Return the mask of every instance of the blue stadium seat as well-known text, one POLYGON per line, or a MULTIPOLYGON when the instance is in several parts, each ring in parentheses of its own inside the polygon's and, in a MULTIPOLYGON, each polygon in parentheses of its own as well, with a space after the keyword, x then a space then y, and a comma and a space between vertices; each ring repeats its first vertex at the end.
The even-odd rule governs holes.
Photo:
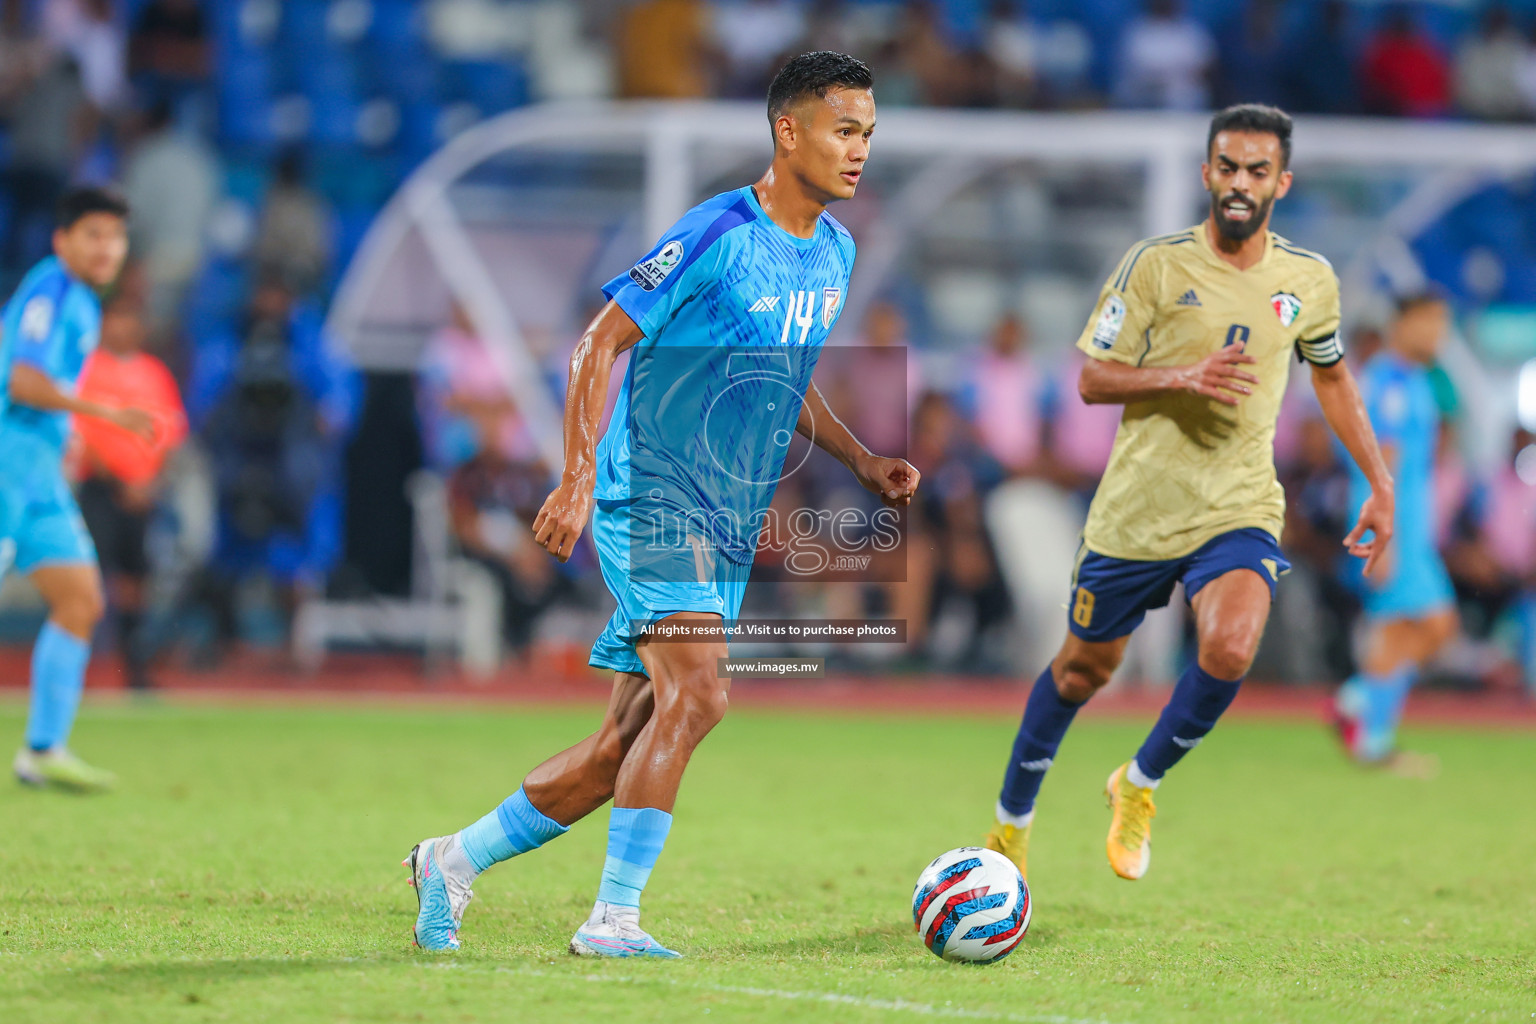
POLYGON ((527 72, 519 61, 464 61, 449 63, 445 68, 449 96, 454 99, 470 102, 486 113, 495 113, 526 104, 529 100, 529 85, 527 72))
POLYGON ((443 107, 432 99, 415 99, 401 104, 401 126, 397 149, 413 166, 438 148, 439 142, 436 133, 438 123, 443 107))
POLYGON ((369 34, 369 42, 378 52, 396 55, 425 53, 422 20, 424 6, 415 0, 374 0, 374 15, 369 34))
POLYGON ((327 15, 330 5, 329 0, 284 0, 279 38, 279 43, 285 51, 301 58, 323 58, 333 47, 327 28, 327 15))
POLYGON ((270 107, 274 84, 273 67, 268 54, 257 50, 229 50, 219 57, 220 74, 218 86, 220 133, 226 140, 238 143, 264 143, 270 140, 270 107))

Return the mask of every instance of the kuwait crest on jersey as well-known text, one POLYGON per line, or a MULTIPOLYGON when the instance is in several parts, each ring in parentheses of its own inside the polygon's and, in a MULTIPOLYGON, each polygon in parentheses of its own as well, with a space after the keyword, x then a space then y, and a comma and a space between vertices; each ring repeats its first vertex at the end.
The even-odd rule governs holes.
POLYGON ((1290 327, 1298 317, 1302 307, 1300 299, 1292 293, 1284 292, 1278 292, 1270 297, 1270 302, 1283 326, 1290 327))
POLYGON ((841 297, 841 287, 828 287, 823 289, 822 320, 824 328, 830 329, 840 307, 841 297))

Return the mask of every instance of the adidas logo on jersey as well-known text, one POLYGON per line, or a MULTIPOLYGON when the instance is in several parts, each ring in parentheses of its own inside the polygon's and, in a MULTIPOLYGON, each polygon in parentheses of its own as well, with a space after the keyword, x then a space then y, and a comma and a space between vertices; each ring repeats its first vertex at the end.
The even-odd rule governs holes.
POLYGON ((1196 307, 1203 306, 1192 287, 1184 293, 1176 302, 1177 305, 1196 307))
POLYGON ((773 295, 775 296, 765 296, 759 299, 749 307, 748 313, 771 312, 775 310, 781 296, 773 295))

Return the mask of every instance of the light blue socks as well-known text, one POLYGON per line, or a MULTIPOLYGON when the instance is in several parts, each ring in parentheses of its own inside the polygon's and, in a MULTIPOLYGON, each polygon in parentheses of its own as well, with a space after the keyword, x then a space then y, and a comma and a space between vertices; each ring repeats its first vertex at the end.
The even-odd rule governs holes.
POLYGON ((1388 675, 1380 677, 1361 673, 1347 681, 1341 694, 1341 707, 1358 718, 1362 732, 1357 755, 1368 761, 1380 760, 1390 754, 1395 746, 1397 728, 1403 712, 1408 694, 1417 675, 1417 668, 1409 662, 1388 675))
POLYGON ((83 691, 85 671, 90 657, 90 644, 72 635, 50 620, 43 627, 34 646, 31 668, 31 685, 29 715, 25 741, 32 750, 40 752, 64 746, 69 738, 83 691))
POLYGON ((465 855, 477 872, 486 870, 491 865, 530 851, 565 833, 569 829, 535 809, 521 788, 493 811, 461 831, 459 837, 465 855))
POLYGON ((641 894, 658 859, 672 824, 672 814, 653 808, 615 808, 611 811, 607 855, 597 898, 599 902, 618 907, 639 908, 641 894))

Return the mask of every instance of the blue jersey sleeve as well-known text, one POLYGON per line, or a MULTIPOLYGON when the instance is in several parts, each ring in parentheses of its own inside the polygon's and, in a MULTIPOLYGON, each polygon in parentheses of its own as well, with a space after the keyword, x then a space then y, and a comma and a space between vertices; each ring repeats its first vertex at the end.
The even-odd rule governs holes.
POLYGON ((700 296, 719 276, 726 263, 726 247, 719 242, 728 231, 750 221, 754 216, 746 201, 738 196, 733 203, 723 203, 720 196, 690 211, 672 227, 640 263, 605 284, 603 294, 622 308, 648 338, 654 339, 681 307, 700 296))
POLYGON ((62 275, 45 275, 16 295, 7 307, 4 323, 5 336, 12 341, 9 347, 12 362, 24 363, 51 375, 55 372, 56 342, 64 313, 63 308, 68 282, 62 275))

